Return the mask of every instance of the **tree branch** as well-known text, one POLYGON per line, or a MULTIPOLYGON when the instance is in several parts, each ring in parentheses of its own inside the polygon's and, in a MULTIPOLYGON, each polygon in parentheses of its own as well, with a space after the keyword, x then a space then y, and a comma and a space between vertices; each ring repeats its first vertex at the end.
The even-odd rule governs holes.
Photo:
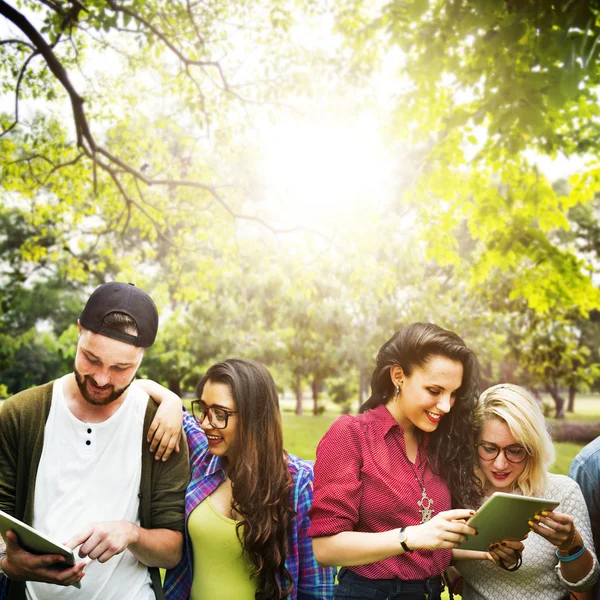
POLYGON ((116 171, 103 161, 97 159, 97 164, 110 175, 125 200, 129 206, 134 206, 152 222, 159 236, 167 243, 172 246, 176 246, 176 244, 169 238, 165 235, 161 228, 159 223, 147 212, 145 208, 131 198, 127 193, 117 175, 116 171))
POLYGON ((201 35, 193 14, 192 8, 190 2, 190 0, 186 0, 186 9, 190 20, 194 29, 196 36, 200 44, 204 47, 205 41, 202 35, 201 35))
POLYGON ((84 100, 77 92, 71 82, 66 71, 54 53, 51 47, 25 16, 7 4, 4 0, 0 0, 0 14, 4 16, 23 32, 33 44, 38 52, 42 55, 51 71, 65 89, 70 97, 75 120, 78 146, 83 147, 85 139, 91 150, 95 150, 96 144, 89 127, 83 107, 84 100))
POLYGON ((34 49, 34 51, 29 56, 24 63, 19 73, 15 89, 15 115, 14 122, 6 129, 0 133, 0 138, 9 133, 19 122, 19 96, 21 83, 27 68, 32 59, 39 54, 38 51, 34 49))
POLYGON ((224 90, 231 93, 242 100, 239 95, 232 91, 222 69, 218 61, 200 61, 192 59, 183 54, 168 38, 165 34, 156 27, 149 21, 134 11, 128 8, 118 4, 115 0, 106 0, 107 4, 116 12, 120 12, 128 15, 146 27, 156 35, 186 67, 191 66, 206 67, 208 66, 216 68, 219 74, 224 90))
POLYGON ((23 40, 17 39, 8 39, 4 40, 0 40, 0 47, 1 45, 10 44, 16 44, 23 45, 29 48, 33 51, 35 51, 35 47, 29 43, 23 40))
POLYGON ((60 4, 51 0, 39 0, 41 3, 45 5, 58 14, 64 17, 65 13, 65 12, 60 4))
MULTIPOLYGON (((33 51, 22 68, 17 85, 17 95, 27 65, 34 56, 41 54, 50 70, 68 94, 71 102, 76 132, 77 146, 84 151, 69 163, 56 165, 44 157, 36 157, 49 161, 53 166, 48 177, 58 169, 78 161, 84 154, 93 161, 94 187, 96 187, 96 165, 108 173, 122 196, 128 211, 127 224, 133 205, 154 225, 159 236, 170 245, 175 245, 161 229, 161 225, 142 205, 131 198, 119 177, 119 169, 133 177, 136 184, 143 183, 148 186, 188 187, 206 191, 234 219, 251 221, 261 225, 274 233, 290 233, 304 228, 279 229, 275 228, 261 218, 237 213, 231 207, 220 194, 215 186, 192 181, 173 179, 154 179, 145 175, 97 143, 91 132, 84 108, 84 101, 73 85, 66 70, 53 50, 54 45, 49 45, 43 37, 25 16, 4 1, 0 0, 0 14, 10 21, 30 40, 31 44, 20 40, 5 40, 4 43, 18 43, 30 47, 33 51), (108 162, 99 159, 98 155, 105 157, 108 162)), ((128 8, 120 5, 114 0, 105 0, 113 10, 129 15, 157 36, 182 63, 189 75, 189 66, 216 68, 224 89, 244 102, 247 102, 230 88, 220 64, 214 61, 200 61, 191 59, 183 54, 158 28, 135 12, 128 8)), ((52 0, 43 2, 57 13, 60 7, 52 0)), ((71 0, 74 8, 82 9, 77 0, 71 0)), ((71 9, 63 14, 71 16, 75 10, 71 9)), ((32 176, 39 184, 43 185, 32 171, 32 176)), ((31 170, 31 159, 28 163, 31 170)), ((16 121, 10 129, 17 125, 16 121)))
POLYGON ((56 171, 61 169, 65 167, 74 165, 86 154, 82 153, 78 154, 75 158, 69 161, 62 163, 54 163, 45 157, 41 157, 43 158, 52 164, 53 164, 53 168, 49 172, 44 180, 44 186, 50 178, 56 171))

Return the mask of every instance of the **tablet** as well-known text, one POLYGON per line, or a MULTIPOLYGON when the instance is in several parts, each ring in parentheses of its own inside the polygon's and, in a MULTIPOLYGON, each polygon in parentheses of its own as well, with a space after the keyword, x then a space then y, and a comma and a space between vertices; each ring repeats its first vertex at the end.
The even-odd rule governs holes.
MULTIPOLYGON (((0 510, 0 533, 5 540, 6 538, 6 532, 11 529, 17 536, 21 547, 33 554, 58 554, 65 557, 65 562, 60 565, 66 567, 74 566, 76 563, 73 551, 67 547, 53 540, 36 529, 0 510)), ((82 584, 78 583, 72 586, 80 589, 82 584)))
POLYGON ((486 551, 490 544, 507 540, 521 541, 530 531, 528 523, 534 516, 542 511, 552 511, 559 505, 559 501, 495 492, 481 507, 472 518, 466 523, 478 531, 478 536, 469 536, 468 540, 460 544, 457 548, 463 550, 486 551))

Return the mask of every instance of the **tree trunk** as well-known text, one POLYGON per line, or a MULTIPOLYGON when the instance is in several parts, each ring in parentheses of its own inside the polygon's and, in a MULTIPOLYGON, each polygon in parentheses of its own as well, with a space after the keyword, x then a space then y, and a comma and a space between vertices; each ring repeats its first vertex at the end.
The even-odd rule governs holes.
POLYGON ((181 386, 181 378, 179 377, 174 376, 168 379, 168 386, 169 390, 170 390, 176 394, 181 398, 182 393, 181 386))
POLYGON ((531 394, 541 408, 542 408, 543 404, 543 400, 539 389, 537 388, 532 388, 534 387, 528 389, 530 390, 531 394))
POLYGON ((559 389, 557 385, 547 386, 547 391, 552 397, 555 403, 555 418, 560 419, 565 419, 565 399, 560 393, 559 389))
POLYGON ((575 398, 577 390, 576 391, 576 387, 573 383, 569 385, 569 390, 568 403, 567 412, 572 413, 574 412, 574 408, 575 398))
POLYGON ((296 406, 295 415, 303 415, 303 408, 302 385, 302 379, 300 374, 296 374, 296 406))
POLYGON ((315 377, 312 382, 311 389, 312 387, 313 409, 313 415, 318 415, 319 413, 318 399, 319 389, 319 380, 315 377))
POLYGON ((359 403, 359 410, 361 409, 360 408, 364 402, 365 378, 364 373, 362 369, 361 368, 359 375, 359 399, 358 397, 359 403))

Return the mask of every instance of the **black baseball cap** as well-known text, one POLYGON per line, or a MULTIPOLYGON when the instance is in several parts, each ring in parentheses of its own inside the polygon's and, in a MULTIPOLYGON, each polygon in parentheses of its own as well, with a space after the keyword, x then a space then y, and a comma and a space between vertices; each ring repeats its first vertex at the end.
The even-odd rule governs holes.
POLYGON ((158 328, 158 312, 155 304, 149 295, 131 283, 109 282, 100 286, 92 293, 87 302, 80 317, 79 321, 83 327, 93 332, 139 347, 149 347, 154 343, 158 328), (138 335, 131 335, 103 324, 106 316, 113 312, 123 313, 131 317, 137 325, 138 335))

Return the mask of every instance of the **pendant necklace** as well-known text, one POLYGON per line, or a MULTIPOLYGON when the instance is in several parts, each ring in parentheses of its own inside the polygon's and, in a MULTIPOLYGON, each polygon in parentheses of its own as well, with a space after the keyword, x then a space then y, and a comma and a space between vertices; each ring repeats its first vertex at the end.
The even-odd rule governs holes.
MULTIPOLYGON (((418 465, 416 469, 414 464, 409 460, 409 463, 413 472, 414 477, 422 491, 421 499, 417 503, 417 505, 422 508, 418 511, 421 515, 421 524, 431 520, 434 510, 431 508, 434 502, 434 499, 428 497, 425 489, 424 481, 427 464, 425 459, 425 466, 422 472, 422 479, 419 479, 418 472, 418 465)), ((419 456, 419 452, 417 452, 417 461, 419 456)))

